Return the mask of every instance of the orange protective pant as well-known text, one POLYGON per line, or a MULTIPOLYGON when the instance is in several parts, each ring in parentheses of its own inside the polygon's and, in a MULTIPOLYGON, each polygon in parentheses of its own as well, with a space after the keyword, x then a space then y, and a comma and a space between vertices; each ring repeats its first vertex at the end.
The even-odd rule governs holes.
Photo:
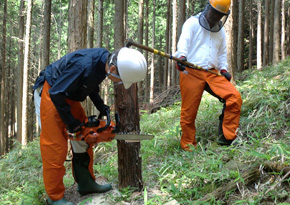
MULTIPOLYGON (((239 121, 242 102, 241 96, 232 83, 229 82, 225 77, 216 75, 208 72, 187 68, 188 74, 180 72, 180 85, 182 101, 181 112, 181 117, 180 121, 182 132, 182 136, 180 142, 182 149, 186 150, 190 149, 188 145, 192 145, 196 146, 197 144, 195 137, 196 132, 195 121, 202 96, 206 84, 207 82, 211 89, 216 95, 225 100, 226 105, 222 127, 224 135, 227 140, 234 140, 236 137, 236 131, 239 125, 239 121)), ((218 72, 216 69, 212 71, 218 72)))
MULTIPOLYGON (((41 98, 40 110, 41 122, 42 127, 40 137, 40 143, 41 153, 43 164, 43 178, 46 191, 49 197, 54 201, 62 199, 64 195, 65 188, 63 182, 63 177, 65 173, 64 161, 65 163, 68 147, 68 140, 66 132, 66 126, 61 119, 50 97, 49 93, 50 85, 45 81, 43 88, 41 98)), ((85 112, 80 103, 78 102, 67 99, 67 101, 70 105, 73 116, 81 121, 85 120, 86 116, 85 112)), ((87 151, 90 157, 89 170, 94 180, 95 178, 93 171, 93 153, 92 146, 90 146, 87 151)))

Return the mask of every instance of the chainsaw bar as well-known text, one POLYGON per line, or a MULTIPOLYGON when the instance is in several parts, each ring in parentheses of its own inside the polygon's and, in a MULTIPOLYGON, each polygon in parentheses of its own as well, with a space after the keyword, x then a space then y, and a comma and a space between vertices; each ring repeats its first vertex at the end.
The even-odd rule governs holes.
POLYGON ((146 140, 150 140, 154 138, 154 136, 153 135, 139 134, 119 134, 117 133, 114 139, 119 140, 130 140, 135 141, 146 140))

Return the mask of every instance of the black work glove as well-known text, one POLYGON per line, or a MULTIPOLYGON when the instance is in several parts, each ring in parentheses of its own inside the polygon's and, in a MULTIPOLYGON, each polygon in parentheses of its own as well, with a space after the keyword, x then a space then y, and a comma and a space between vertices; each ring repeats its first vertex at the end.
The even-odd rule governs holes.
POLYGON ((220 72, 222 76, 223 75, 229 82, 231 79, 231 74, 229 73, 225 70, 221 70, 220 72))
POLYGON ((67 126, 67 130, 71 133, 75 133, 81 131, 82 131, 82 127, 81 129, 82 124, 80 120, 76 119, 75 119, 73 123, 72 123, 67 126))
POLYGON ((104 105, 100 111, 100 113, 98 117, 98 119, 100 119, 104 116, 107 116, 107 113, 110 113, 110 107, 106 105, 104 105))
MULTIPOLYGON (((176 69, 180 71, 184 71, 186 68, 187 67, 183 64, 179 62, 177 62, 176 65, 176 69)), ((181 59, 183 61, 187 61, 187 58, 184 56, 182 56, 178 59, 181 59)))

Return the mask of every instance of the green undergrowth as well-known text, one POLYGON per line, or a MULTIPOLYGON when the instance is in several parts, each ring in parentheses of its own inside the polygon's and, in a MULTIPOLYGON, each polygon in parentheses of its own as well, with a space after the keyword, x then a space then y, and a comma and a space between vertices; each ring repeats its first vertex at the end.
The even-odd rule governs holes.
MULTIPOLYGON (((130 189, 123 189, 120 196, 110 196, 113 204, 124 201, 134 204, 163 204, 174 200, 180 204, 195 204, 200 200, 207 194, 232 181, 237 183, 238 189, 228 192, 223 196, 206 202, 211 204, 289 204, 290 183, 289 178, 284 178, 281 173, 264 169, 264 165, 271 162, 289 166, 290 162, 290 58, 278 65, 265 68, 261 71, 253 70, 246 71, 236 76, 236 87, 242 95, 243 101, 238 137, 233 146, 227 147, 222 147, 216 144, 218 129, 218 119, 223 105, 215 98, 205 92, 201 103, 196 121, 198 147, 191 152, 184 152, 179 146, 180 134, 180 102, 151 114, 142 111, 140 124, 142 133, 152 134, 156 137, 152 141, 141 141, 142 171, 144 189, 139 197, 133 199, 130 189), (254 168, 259 168, 262 174, 260 178, 249 184, 245 184, 241 174, 254 168)), ((18 145, 0 160, 0 204, 44 204, 45 192, 42 180, 42 167, 38 139, 21 149, 18 145)), ((109 143, 101 143, 95 150, 95 167, 96 175, 105 176, 116 188, 118 184, 118 157, 116 140, 109 143)), ((73 182, 70 169, 70 164, 66 162, 67 172, 65 179, 66 187, 71 186, 73 182)))

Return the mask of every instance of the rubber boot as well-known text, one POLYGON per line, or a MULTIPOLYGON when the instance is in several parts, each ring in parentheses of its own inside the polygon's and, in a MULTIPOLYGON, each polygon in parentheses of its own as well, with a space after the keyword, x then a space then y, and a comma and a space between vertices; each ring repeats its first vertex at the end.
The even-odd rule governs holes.
POLYGON ((74 176, 77 183, 78 183, 78 187, 77 189, 78 191, 82 196, 85 195, 93 193, 101 193, 106 192, 112 189, 112 186, 109 184, 101 185, 97 184, 91 175, 88 168, 90 161, 89 155, 86 153, 73 153, 73 160, 72 160, 74 176))
POLYGON ((48 205, 75 205, 71 202, 66 201, 63 197, 62 199, 57 201, 52 201, 49 197, 47 200, 48 205))
POLYGON ((219 138, 217 141, 218 144, 222 146, 230 146, 233 141, 234 140, 227 140, 224 135, 223 132, 222 127, 224 115, 225 105, 225 103, 222 111, 222 113, 219 117, 219 126, 218 133, 220 137, 219 138))

